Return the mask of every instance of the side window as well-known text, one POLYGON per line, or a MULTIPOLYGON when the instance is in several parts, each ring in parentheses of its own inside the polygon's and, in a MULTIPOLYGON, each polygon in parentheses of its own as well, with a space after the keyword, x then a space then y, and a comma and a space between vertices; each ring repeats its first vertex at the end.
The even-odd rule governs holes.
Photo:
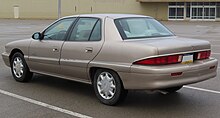
POLYGON ((93 40, 97 40, 96 37, 100 34, 96 33, 95 29, 96 30, 99 30, 99 27, 96 27, 96 24, 101 24, 97 22, 100 22, 99 19, 95 18, 80 18, 76 24, 70 36, 70 39, 68 40, 73 41, 88 41, 91 35, 92 35, 93 39, 93 40))
POLYGON ((57 22, 44 31, 44 40, 64 40, 66 34, 68 30, 71 25, 76 19, 77 18, 69 18, 67 19, 63 19, 57 22))
POLYGON ((101 40, 101 21, 99 20, 96 24, 91 35, 90 39, 88 40, 93 41, 97 41, 101 40))

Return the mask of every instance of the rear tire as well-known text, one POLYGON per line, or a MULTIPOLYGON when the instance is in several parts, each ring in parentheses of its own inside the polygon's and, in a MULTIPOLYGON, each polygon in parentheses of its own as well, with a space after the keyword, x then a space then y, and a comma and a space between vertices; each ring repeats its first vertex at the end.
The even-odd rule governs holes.
POLYGON ((163 89, 161 90, 169 93, 174 93, 182 88, 184 86, 176 86, 178 87, 174 87, 163 89))
POLYGON ((32 71, 31 73, 25 61, 24 57, 21 53, 17 52, 12 56, 11 63, 11 71, 13 76, 16 81, 21 82, 27 82, 31 80, 33 75, 32 71))
POLYGON ((100 102, 104 104, 112 106, 117 104, 121 102, 126 98, 128 91, 124 89, 123 85, 120 79, 120 78, 117 73, 111 70, 103 69, 98 69, 95 74, 93 81, 93 85, 95 93, 100 102))

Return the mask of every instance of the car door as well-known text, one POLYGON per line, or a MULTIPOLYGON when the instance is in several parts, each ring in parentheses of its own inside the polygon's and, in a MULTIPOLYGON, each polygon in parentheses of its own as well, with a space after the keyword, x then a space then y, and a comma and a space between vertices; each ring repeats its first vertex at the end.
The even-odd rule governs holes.
POLYGON ((29 65, 30 67, 33 71, 38 72, 50 74, 57 74, 60 70, 59 62, 61 49, 62 46, 66 37, 67 32, 68 30, 76 19, 77 18, 64 18, 66 19, 62 19, 54 23, 50 26, 42 33, 43 37, 43 39, 39 40, 33 40, 30 45, 29 50, 29 59, 30 63, 29 65))
POLYGON ((60 64, 61 66, 61 71, 65 76, 69 78, 73 78, 73 77, 78 79, 78 82, 81 78, 84 82, 87 78, 87 72, 86 74, 88 63, 92 60, 93 60, 100 50, 104 41, 103 42, 102 35, 102 24, 101 19, 95 18, 79 18, 79 19, 72 30, 71 31, 68 38, 68 41, 65 41, 63 46, 62 48, 60 64))

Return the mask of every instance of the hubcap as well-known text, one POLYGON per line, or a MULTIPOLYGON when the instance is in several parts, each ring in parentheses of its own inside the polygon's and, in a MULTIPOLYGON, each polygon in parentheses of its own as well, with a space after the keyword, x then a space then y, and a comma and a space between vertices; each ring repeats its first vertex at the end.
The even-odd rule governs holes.
POLYGON ((97 82, 97 87, 98 91, 102 98, 106 99, 110 99, 115 95, 116 89, 116 83, 114 78, 110 73, 106 72, 102 72, 98 77, 97 82))
POLYGON ((12 66, 14 75, 18 78, 22 77, 24 70, 23 72, 24 67, 23 62, 20 57, 16 57, 13 62, 13 68, 12 66))

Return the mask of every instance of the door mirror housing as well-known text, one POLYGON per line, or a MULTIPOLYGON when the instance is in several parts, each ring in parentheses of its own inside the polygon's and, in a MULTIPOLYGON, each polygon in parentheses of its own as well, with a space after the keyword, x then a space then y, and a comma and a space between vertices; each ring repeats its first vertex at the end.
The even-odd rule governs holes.
POLYGON ((43 35, 39 32, 37 32, 33 34, 32 37, 33 39, 42 40, 43 39, 43 35))

